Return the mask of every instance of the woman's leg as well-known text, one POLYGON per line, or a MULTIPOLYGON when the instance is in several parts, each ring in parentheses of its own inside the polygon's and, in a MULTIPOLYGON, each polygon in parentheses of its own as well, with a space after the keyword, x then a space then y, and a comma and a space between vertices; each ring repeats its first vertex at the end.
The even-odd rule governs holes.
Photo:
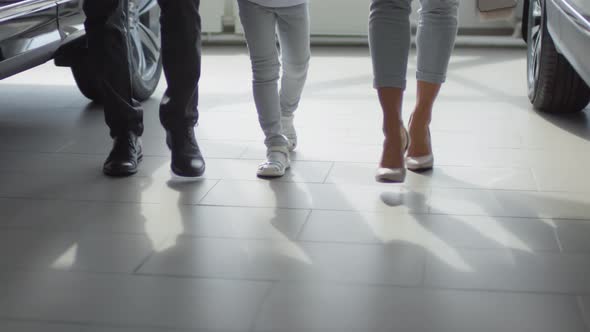
POLYGON ((273 8, 268 8, 258 5, 246 0, 239 0, 240 18, 243 25, 251 59, 253 74, 253 93, 260 124, 265 136, 265 143, 268 148, 280 146, 287 147, 288 143, 286 137, 282 135, 280 102, 278 86, 280 71, 279 52, 276 45, 276 29, 277 19, 273 8))
POLYGON ((403 95, 406 85, 406 76, 411 34, 409 17, 411 12, 411 0, 373 0, 371 4, 369 30, 369 37, 374 75, 374 86, 377 90, 383 113, 383 127, 385 138, 382 158, 379 166, 386 168, 403 168, 402 126, 401 114, 403 95))
POLYGON ((418 61, 418 70, 417 74, 418 86, 416 104, 409 127, 411 139, 408 155, 414 157, 426 156, 432 153, 430 144, 429 125, 431 121, 433 106, 443 83, 445 79, 458 28, 457 16, 458 0, 421 0, 421 6, 417 37, 418 61))

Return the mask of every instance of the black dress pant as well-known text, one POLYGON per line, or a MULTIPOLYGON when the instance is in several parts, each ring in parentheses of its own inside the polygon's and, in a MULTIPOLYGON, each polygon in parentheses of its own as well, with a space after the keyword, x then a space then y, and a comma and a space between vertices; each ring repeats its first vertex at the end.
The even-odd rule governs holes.
MULTIPOLYGON (((134 69, 131 60, 131 44, 127 34, 128 28, 129 2, 143 3, 147 0, 84 0, 84 11, 87 17, 85 24, 88 41, 89 51, 100 74, 103 78, 105 117, 112 138, 130 130, 140 136, 143 132, 143 112, 138 102, 133 99, 132 73, 134 69)), ((161 10, 162 55, 163 65, 168 87, 160 105, 160 121, 166 129, 173 130, 195 125, 198 120, 198 86, 201 70, 201 21, 199 13, 200 0, 158 0, 161 10)))

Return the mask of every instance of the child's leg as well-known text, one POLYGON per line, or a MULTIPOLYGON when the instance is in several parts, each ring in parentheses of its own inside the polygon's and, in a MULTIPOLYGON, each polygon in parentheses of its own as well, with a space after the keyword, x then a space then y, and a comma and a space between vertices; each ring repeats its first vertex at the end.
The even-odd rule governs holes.
POLYGON ((280 41, 283 72, 281 83, 280 102, 282 115, 286 117, 292 116, 298 106, 307 76, 310 59, 310 29, 308 3, 296 6, 277 9, 278 15, 278 32, 280 41))
POLYGON ((278 86, 280 71, 279 54, 276 45, 276 30, 277 19, 273 9, 254 4, 246 0, 239 0, 240 18, 243 25, 252 63, 253 77, 253 88, 254 98, 259 117, 259 121, 266 138, 265 143, 267 147, 287 146, 287 138, 283 136, 280 119, 281 113, 278 86))

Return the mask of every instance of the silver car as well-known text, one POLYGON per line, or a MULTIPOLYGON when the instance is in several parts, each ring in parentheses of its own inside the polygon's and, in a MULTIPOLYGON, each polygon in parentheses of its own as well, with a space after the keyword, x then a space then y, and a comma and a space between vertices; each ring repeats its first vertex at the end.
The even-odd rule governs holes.
POLYGON ((555 113, 566 113, 577 112, 585 109, 590 101, 590 0, 524 0, 523 34, 528 45, 528 85, 529 97, 535 108, 543 111, 555 113))

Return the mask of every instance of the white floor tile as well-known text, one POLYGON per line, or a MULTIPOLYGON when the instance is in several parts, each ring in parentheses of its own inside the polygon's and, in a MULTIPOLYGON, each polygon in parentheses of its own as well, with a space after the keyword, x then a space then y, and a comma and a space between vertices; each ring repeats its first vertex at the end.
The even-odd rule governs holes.
POLYGON ((273 181, 263 182, 235 181, 221 180, 200 203, 205 204, 227 206, 274 207, 306 209, 353 210, 415 212, 426 212, 426 204, 428 193, 419 189, 415 190, 393 185, 387 186, 369 186, 299 183, 289 183, 273 181))
POLYGON ((563 293, 580 294, 590 291, 590 256, 586 254, 560 254, 540 252, 529 252, 513 250, 459 250, 458 254, 466 263, 467 269, 460 270, 444 261, 434 258, 427 259, 426 272, 426 284, 436 287, 485 290, 522 291, 527 291, 547 293, 563 293))
POLYGON ((587 329, 590 330, 590 299, 589 295, 584 297, 579 297, 579 302, 580 308, 584 317, 584 319, 586 323, 587 329))
POLYGON ((258 241, 210 239, 193 239, 181 238, 173 241, 167 250, 153 255, 138 272, 142 274, 231 279, 278 280, 314 280, 348 282, 371 284, 415 285, 420 283, 423 268, 424 256, 422 248, 406 244, 372 245, 306 243, 287 241, 258 241))
POLYGON ((573 192, 586 193, 590 192, 590 181, 587 175, 588 171, 588 167, 576 167, 576 165, 565 164, 561 167, 549 168, 539 167, 533 168, 534 175, 539 185, 539 189, 543 191, 556 191, 573 192))
POLYGON ((0 173, 0 195, 7 197, 19 197, 53 199, 100 201, 140 203, 182 202, 188 204, 197 204, 217 182, 216 180, 204 180, 184 181, 173 179, 139 177, 119 178, 106 178, 98 169, 95 175, 83 177, 71 177, 65 174, 53 175, 30 175, 19 173, 0 173))
POLYGON ((590 212, 590 199, 587 194, 579 193, 553 192, 519 191, 487 190, 474 190, 454 189, 432 188, 431 197, 429 202, 430 212, 435 214, 468 215, 479 215, 536 218, 555 218, 586 219, 590 212))
POLYGON ((500 203, 508 216, 537 217, 545 218, 580 219, 587 219, 590 214, 590 196, 584 193, 550 192, 521 192, 497 191, 493 193, 500 203))
POLYGON ((505 211, 503 207, 492 191, 488 190, 462 189, 451 189, 433 188, 431 192, 431 197, 429 203, 431 213, 436 214, 463 215, 488 215, 493 216, 506 215, 510 216, 511 211, 505 211))
POLYGON ((257 331, 363 331, 427 331, 461 332, 476 331, 569 331, 584 332, 584 326, 574 297, 526 294, 490 293, 371 287, 355 287, 347 285, 305 284, 289 284, 281 283, 273 289, 263 308, 256 325, 257 331))
POLYGON ((257 282, 211 280, 197 280, 128 276, 82 274, 66 272, 49 272, 40 274, 10 273, 0 274, 1 285, 0 310, 5 318, 84 323, 97 325, 153 327, 158 329, 191 328, 239 330, 252 324, 257 309, 270 285, 257 282))
POLYGON ((68 139, 64 137, 54 136, 39 136, 13 135, 0 134, 0 151, 5 152, 53 152, 57 151, 67 143, 68 139))
POLYGON ((8 332, 37 332, 41 331, 48 332, 84 332, 83 326, 77 325, 70 325, 42 322, 11 321, 4 321, 0 320, 0 330, 8 332))
POLYGON ((89 271, 96 272, 113 272, 132 273, 159 243, 152 244, 146 236, 140 235, 100 235, 76 233, 52 232, 42 232, 19 230, 1 230, 0 235, 0 245, 2 249, 0 255, 0 269, 5 270, 11 270, 17 268, 23 268, 39 270, 48 269, 89 271))
POLYGON ((300 236, 303 241, 326 242, 365 243, 379 243, 404 242, 429 248, 431 252, 441 252, 443 248, 452 248, 501 249, 505 248, 529 251, 539 250, 556 252, 560 250, 551 221, 532 219, 495 218, 480 216, 453 216, 416 214, 418 215, 390 215, 386 213, 379 213, 339 211, 313 211, 308 222, 300 236))
POLYGON ((557 235, 563 251, 575 253, 577 252, 590 253, 590 220, 555 220, 557 235))
POLYGON ((227 207, 205 206, 192 206, 188 205, 179 207, 176 212, 182 221, 182 235, 201 237, 219 237, 249 239, 288 239, 293 240, 301 230, 309 215, 310 211, 306 210, 284 209, 227 207))

